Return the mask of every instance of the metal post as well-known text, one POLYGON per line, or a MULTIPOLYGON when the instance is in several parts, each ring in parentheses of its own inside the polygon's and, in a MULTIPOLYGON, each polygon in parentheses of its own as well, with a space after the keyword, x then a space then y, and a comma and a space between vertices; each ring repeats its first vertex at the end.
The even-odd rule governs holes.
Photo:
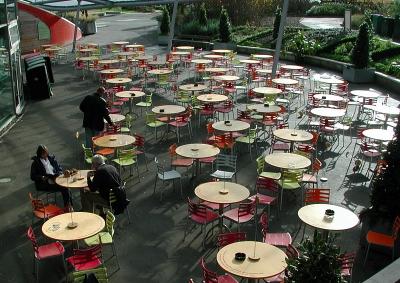
POLYGON ((172 17, 170 24, 170 28, 168 44, 168 51, 170 51, 172 47, 172 41, 174 37, 175 26, 177 13, 178 5, 178 1, 176 0, 174 3, 172 17))
POLYGON ((79 18, 80 10, 80 6, 81 0, 78 0, 78 3, 76 12, 75 23, 74 36, 73 43, 72 52, 75 52, 76 46, 76 41, 77 33, 79 18))
POLYGON ((288 10, 289 0, 284 0, 279 30, 278 37, 276 43, 274 58, 274 60, 272 70, 272 75, 271 73, 272 78, 275 78, 281 50, 282 46, 282 41, 283 37, 284 29, 286 25, 287 12, 288 10))

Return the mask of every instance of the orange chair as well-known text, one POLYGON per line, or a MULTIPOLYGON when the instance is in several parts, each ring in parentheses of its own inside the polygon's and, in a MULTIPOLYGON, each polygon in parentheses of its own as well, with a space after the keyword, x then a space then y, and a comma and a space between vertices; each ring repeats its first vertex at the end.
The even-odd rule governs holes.
POLYGON ((318 173, 322 167, 322 163, 317 157, 313 162, 311 170, 312 168, 312 174, 310 174, 304 173, 302 179, 302 183, 306 184, 310 184, 314 187, 313 188, 318 184, 318 178, 317 180, 318 173))
POLYGON ((364 266, 366 262, 368 257, 369 251, 371 244, 372 244, 389 248, 393 249, 392 250, 392 259, 394 259, 395 254, 395 250, 394 248, 400 227, 400 216, 397 216, 394 221, 392 229, 392 233, 390 235, 378 232, 372 231, 368 231, 366 238, 368 245, 364 262, 364 266))
POLYGON ((178 167, 184 167, 188 170, 193 164, 194 163, 193 159, 189 158, 178 158, 176 151, 177 146, 176 142, 169 147, 169 153, 171 160, 171 167, 175 168, 178 167))
MULTIPOLYGON (((64 213, 64 210, 56 205, 52 204, 49 204, 45 205, 41 199, 37 199, 33 198, 31 193, 29 193, 29 197, 32 205, 32 209, 33 215, 35 217, 43 220, 44 221, 54 216, 64 213)), ((32 225, 33 223, 33 219, 34 219, 32 216, 32 225)))

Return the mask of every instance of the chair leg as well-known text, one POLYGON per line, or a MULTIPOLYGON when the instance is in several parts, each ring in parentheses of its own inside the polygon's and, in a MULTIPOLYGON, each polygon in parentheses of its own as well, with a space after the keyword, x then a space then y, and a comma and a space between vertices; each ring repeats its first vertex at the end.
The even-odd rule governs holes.
POLYGON ((368 243, 367 249, 364 261, 363 265, 365 266, 365 265, 367 261, 368 256, 370 247, 370 243, 368 243))
POLYGON ((118 269, 119 271, 120 267, 119 262, 115 247, 114 242, 113 240, 111 247, 112 245, 113 255, 115 256, 118 269))
POLYGON ((155 194, 156 190, 157 180, 158 180, 158 176, 156 175, 154 186, 153 194, 155 194))

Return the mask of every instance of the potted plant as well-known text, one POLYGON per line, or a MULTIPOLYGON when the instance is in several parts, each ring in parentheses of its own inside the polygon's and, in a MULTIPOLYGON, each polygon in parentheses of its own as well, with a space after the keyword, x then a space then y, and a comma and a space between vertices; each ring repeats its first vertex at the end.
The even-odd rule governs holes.
POLYGON ((169 36, 170 28, 170 16, 168 11, 165 7, 162 11, 162 15, 160 25, 160 33, 158 36, 158 44, 161 45, 168 45, 169 36))
POLYGON ((214 48, 221 48, 234 50, 237 46, 231 41, 232 37, 231 25, 228 14, 227 10, 223 7, 222 7, 220 15, 219 24, 219 42, 215 42, 214 44, 214 48))
POLYGON ((357 39, 352 51, 351 55, 351 59, 352 65, 346 65, 343 70, 343 78, 351 82, 360 83, 373 82, 375 74, 375 69, 371 68, 368 68, 370 57, 369 47, 370 43, 369 26, 365 21, 360 27, 357 39))
POLYGON ((304 59, 306 55, 313 55, 320 47, 318 43, 313 39, 309 39, 302 31, 298 31, 288 42, 286 46, 286 50, 292 52, 294 55, 294 57, 296 64, 304 64, 304 59))
POLYGON ((348 282, 341 276, 341 263, 342 265, 340 250, 338 247, 333 244, 333 238, 329 238, 326 242, 319 233, 315 233, 313 241, 306 239, 298 248, 301 255, 297 258, 291 258, 286 260, 287 263, 286 278, 285 282, 290 283, 304 282, 313 283, 327 282, 336 283, 348 282))
POLYGON ((88 35, 97 33, 97 29, 96 22, 97 16, 93 15, 88 15, 86 13, 84 17, 80 17, 80 21, 79 19, 80 24, 79 25, 82 31, 83 31, 83 35, 88 35))

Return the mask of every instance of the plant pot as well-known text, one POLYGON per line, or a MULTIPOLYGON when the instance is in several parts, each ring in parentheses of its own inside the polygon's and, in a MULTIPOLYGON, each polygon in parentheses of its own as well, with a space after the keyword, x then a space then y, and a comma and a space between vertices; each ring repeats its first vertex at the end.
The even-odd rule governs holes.
POLYGON ((235 43, 231 42, 224 43, 222 42, 214 42, 214 47, 212 48, 217 49, 226 49, 235 51, 237 46, 236 45, 235 43))
POLYGON ((97 29, 96 22, 94 21, 92 22, 90 22, 86 23, 86 33, 84 35, 96 34, 97 33, 97 29))
POLYGON ((375 69, 373 68, 358 69, 353 67, 352 65, 346 65, 343 70, 343 78, 348 81, 355 83, 366 83, 373 82, 375 79, 375 69))
POLYGON ((383 19, 382 26, 381 35, 385 37, 391 37, 393 32, 394 20, 393 18, 388 17, 384 17, 383 19))
POLYGON ((165 46, 167 46, 169 42, 169 36, 167 35, 158 35, 158 45, 165 46))
POLYGON ((376 34, 380 34, 381 32, 381 28, 382 24, 383 16, 378 14, 373 14, 372 16, 371 14, 372 24, 373 22, 374 31, 376 34))
POLYGON ((295 54, 294 59, 295 63, 298 65, 304 65, 305 63, 305 57, 303 56, 296 56, 295 54))
POLYGON ((395 21, 394 19, 394 23, 392 37, 393 41, 395 41, 399 42, 400 40, 400 19, 399 17, 396 17, 395 21))

